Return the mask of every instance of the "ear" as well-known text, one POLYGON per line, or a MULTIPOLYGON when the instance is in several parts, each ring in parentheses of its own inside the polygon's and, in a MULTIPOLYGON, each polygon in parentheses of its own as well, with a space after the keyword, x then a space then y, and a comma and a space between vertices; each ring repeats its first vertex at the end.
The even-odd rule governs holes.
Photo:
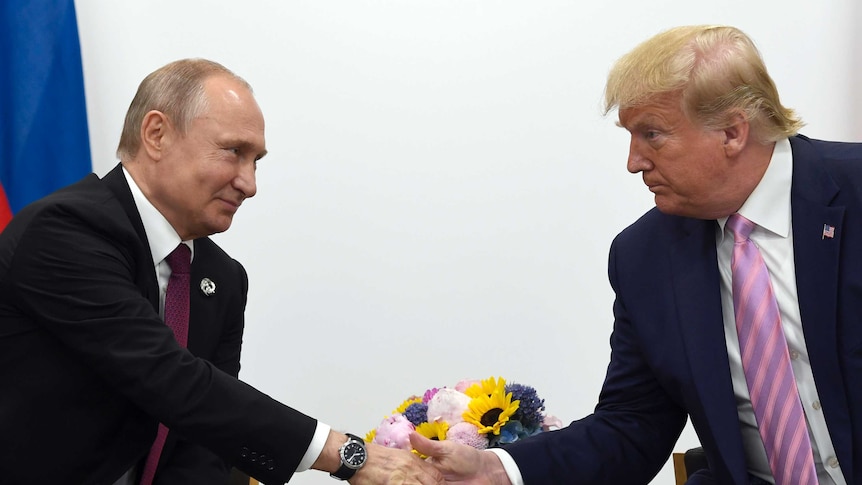
POLYGON ((165 114, 157 110, 152 110, 145 114, 141 126, 141 148, 145 150, 150 159, 158 161, 162 158, 164 150, 171 137, 172 127, 170 121, 165 114))
POLYGON ((750 132, 750 124, 748 120, 741 111, 736 111, 730 117, 730 125, 722 130, 723 140, 723 146, 725 154, 728 158, 733 158, 739 155, 747 145, 750 132))

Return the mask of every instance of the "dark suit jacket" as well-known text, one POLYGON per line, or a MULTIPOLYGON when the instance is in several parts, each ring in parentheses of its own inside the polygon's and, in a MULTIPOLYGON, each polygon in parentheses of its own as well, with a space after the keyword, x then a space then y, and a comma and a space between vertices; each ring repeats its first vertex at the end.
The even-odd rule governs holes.
POLYGON ((158 288, 147 238, 125 178, 118 166, 102 180, 92 175, 33 204, 21 211, 0 235, 0 477, 13 483, 43 483, 110 484, 145 456, 154 438, 158 421, 168 424, 172 435, 162 461, 164 483, 180 483, 200 467, 187 468, 176 463, 227 461, 268 484, 288 481, 305 452, 315 428, 315 420, 277 402, 236 379, 247 286, 245 270, 207 238, 196 240, 192 282, 208 277, 217 284, 216 293, 208 298, 192 285, 189 349, 180 348, 158 313, 158 288))
MULTIPOLYGON (((519 466, 527 484, 647 484, 666 461, 689 416, 706 453, 716 483, 741 485, 749 483, 724 337, 715 238, 716 222, 665 215, 654 208, 617 236, 610 250, 609 276, 615 295, 611 361, 595 413, 560 431, 545 433, 507 447, 519 466)), ((791 195, 793 239, 799 302, 807 348, 826 420, 847 483, 862 483, 862 232, 862 144, 822 142, 799 136, 791 138, 794 162, 791 195), (823 238, 824 223, 835 227, 834 238, 823 238)))

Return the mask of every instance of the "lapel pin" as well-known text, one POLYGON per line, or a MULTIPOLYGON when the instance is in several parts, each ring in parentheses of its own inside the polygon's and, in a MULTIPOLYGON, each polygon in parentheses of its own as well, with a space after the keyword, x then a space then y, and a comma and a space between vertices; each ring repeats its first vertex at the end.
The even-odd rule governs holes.
POLYGON ((835 227, 827 224, 823 224, 823 230, 821 239, 830 238, 831 240, 834 236, 835 231, 835 227))
POLYGON ((200 288, 202 293, 206 296, 211 296, 215 293, 216 289, 216 285, 213 281, 208 278, 203 278, 200 283, 200 288))

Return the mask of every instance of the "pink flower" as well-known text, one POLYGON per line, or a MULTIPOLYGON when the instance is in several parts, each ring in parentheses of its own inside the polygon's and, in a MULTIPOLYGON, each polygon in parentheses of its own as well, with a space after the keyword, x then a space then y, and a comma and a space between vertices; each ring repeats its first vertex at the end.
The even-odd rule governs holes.
POLYGON ((474 384, 477 384, 481 386, 482 381, 473 379, 465 379, 460 381, 455 385, 455 389, 460 392, 464 392, 470 387, 474 384))
POLYGON ((409 441, 409 436, 415 429, 414 425, 401 414, 395 414, 384 419, 378 427, 373 442, 387 447, 402 449, 410 451, 412 447, 409 441))
POLYGON ((428 403, 428 410, 427 414, 429 422, 443 421, 452 426, 463 421, 463 414, 467 409, 471 398, 467 395, 453 389, 444 388, 439 390, 428 403))
POLYGON ((545 416, 543 421, 542 426, 543 431, 549 431, 553 429, 560 429, 564 426, 561 420, 555 416, 548 415, 545 416))
POLYGON ((426 404, 430 401, 439 390, 437 387, 425 391, 422 401, 425 405, 426 404))
POLYGON ((478 427, 469 422, 461 422, 451 427, 450 427, 447 433, 446 439, 468 445, 480 450, 486 449, 488 446, 488 439, 486 435, 482 435, 478 433, 478 427))

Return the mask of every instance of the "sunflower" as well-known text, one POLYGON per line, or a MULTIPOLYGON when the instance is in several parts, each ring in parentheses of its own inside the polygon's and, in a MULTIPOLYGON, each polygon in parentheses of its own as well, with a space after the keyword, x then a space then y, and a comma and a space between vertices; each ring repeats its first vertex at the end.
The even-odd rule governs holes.
POLYGON ((416 427, 416 432, 425 437, 437 441, 444 441, 449 428, 449 424, 444 421, 437 421, 435 422, 426 422, 422 423, 416 427))
POLYGON ((489 396, 496 391, 504 392, 505 388, 505 379, 502 378, 496 379, 493 376, 489 378, 473 384, 463 392, 471 398, 475 398, 482 395, 489 396))
MULTIPOLYGON (((421 435, 429 439, 436 441, 441 441, 445 440, 449 427, 448 423, 444 421, 437 421, 433 422, 423 422, 416 427, 416 432, 421 435)), ((424 460, 429 457, 412 448, 412 452, 424 460)))
POLYGON ((391 414, 403 414, 409 406, 415 403, 422 403, 422 398, 414 396, 407 399, 394 410, 391 414))
POLYGON ((499 436, 501 427, 507 423, 509 419, 517 410, 519 405, 519 400, 512 401, 512 393, 504 394, 504 390, 498 387, 489 395, 482 394, 474 398, 469 402, 467 411, 464 412, 463 416, 464 420, 477 426, 479 433, 484 434, 491 432, 499 436))
POLYGON ((372 443, 376 435, 377 430, 375 429, 374 429, 370 431, 365 435, 365 442, 368 443, 372 443))

